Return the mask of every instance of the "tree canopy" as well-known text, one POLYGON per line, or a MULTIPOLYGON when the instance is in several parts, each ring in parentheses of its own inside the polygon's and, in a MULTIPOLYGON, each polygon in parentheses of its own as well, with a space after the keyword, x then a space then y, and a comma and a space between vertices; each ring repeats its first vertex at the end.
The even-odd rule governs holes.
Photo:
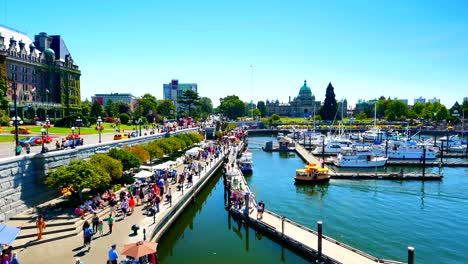
POLYGON ((158 105, 157 108, 157 112, 159 116, 159 118, 165 118, 163 117, 170 118, 168 119, 174 118, 175 107, 173 102, 170 100, 161 100, 158 105))
POLYGON ((179 96, 177 102, 181 105, 181 109, 187 113, 188 113, 188 116, 192 117, 193 113, 196 109, 195 109, 200 103, 200 98, 197 92, 196 92, 192 90, 187 90, 183 92, 181 96, 179 96))
POLYGON ((260 117, 266 117, 267 113, 267 110, 266 105, 264 101, 258 101, 257 104, 257 108, 260 112, 260 117))
POLYGON ((330 82, 326 89, 326 93, 324 103, 321 109, 320 110, 320 116, 321 116, 323 120, 334 120, 335 118, 338 106, 335 97, 334 88, 330 82))
POLYGON ((218 108, 220 113, 229 118, 234 120, 245 115, 246 109, 245 103, 241 100, 240 100, 238 96, 234 95, 230 95, 220 99, 220 105, 218 108))
POLYGON ((74 193, 81 193, 83 189, 88 188, 99 188, 108 186, 111 180, 111 178, 108 173, 100 168, 89 162, 81 160, 75 160, 71 161, 69 165, 60 167, 48 175, 45 180, 45 184, 52 188, 59 189, 68 188, 72 188, 74 193))

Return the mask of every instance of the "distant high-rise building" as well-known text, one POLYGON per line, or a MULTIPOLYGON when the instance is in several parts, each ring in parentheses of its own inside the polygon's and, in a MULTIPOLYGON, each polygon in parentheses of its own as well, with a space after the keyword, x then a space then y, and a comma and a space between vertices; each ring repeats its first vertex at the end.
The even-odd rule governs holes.
POLYGON ((463 103, 464 102, 468 101, 468 97, 464 97, 463 99, 463 103))
POLYGON ((438 99, 435 97, 432 99, 428 99, 428 102, 435 103, 436 102, 440 103, 440 99, 438 99))
POLYGON ((191 90, 198 93, 198 87, 197 83, 179 83, 179 80, 175 79, 172 79, 170 83, 166 84, 163 84, 163 99, 173 101, 174 105, 176 106, 176 110, 179 111, 180 107, 178 106, 177 101, 178 97, 182 96, 183 92, 189 90, 191 90))
POLYGON ((408 105, 408 99, 399 99, 395 97, 394 100, 396 101, 397 100, 402 102, 406 105, 408 105))
POLYGON ((136 102, 136 97, 134 96, 130 93, 111 93, 109 94, 95 94, 95 95, 91 97, 92 102, 96 101, 101 105, 106 105, 109 100, 110 100, 115 103, 116 102, 123 102, 128 104, 131 105, 131 106, 133 110, 136 102))
POLYGON ((426 103, 426 99, 421 97, 421 96, 418 98, 414 99, 414 104, 418 103, 422 103, 425 104, 426 103))

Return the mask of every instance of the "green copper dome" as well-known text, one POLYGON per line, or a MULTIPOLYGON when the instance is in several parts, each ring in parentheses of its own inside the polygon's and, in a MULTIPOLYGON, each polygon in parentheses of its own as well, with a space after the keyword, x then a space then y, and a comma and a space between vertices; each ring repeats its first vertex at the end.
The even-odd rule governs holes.
POLYGON ((304 85, 300 88, 300 92, 306 91, 311 92, 311 91, 310 87, 307 86, 307 82, 308 81, 304 80, 304 85))
POLYGON ((51 49, 49 48, 47 49, 43 52, 47 55, 51 56, 55 56, 55 52, 51 49))

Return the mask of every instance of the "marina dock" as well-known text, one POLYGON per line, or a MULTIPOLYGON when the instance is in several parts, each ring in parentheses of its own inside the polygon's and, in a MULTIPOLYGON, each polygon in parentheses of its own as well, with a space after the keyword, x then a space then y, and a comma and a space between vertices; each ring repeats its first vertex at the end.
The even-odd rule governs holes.
MULTIPOLYGON (((446 161, 440 162, 440 160, 432 160, 430 161, 426 160, 425 165, 427 167, 468 167, 468 161, 446 161)), ((409 166, 422 167, 422 162, 419 160, 388 160, 386 164, 386 166, 409 166)), ((326 159, 326 163, 327 165, 331 165, 333 164, 332 160, 328 159, 326 159)))
MULTIPOLYGON (((329 166, 329 162, 325 162, 324 167, 328 168, 332 179, 369 179, 392 180, 442 180, 443 176, 441 174, 429 173, 422 174, 422 173, 389 172, 338 172, 334 170, 329 166)), ((306 162, 311 163, 320 164, 320 161, 316 157, 306 150, 302 145, 296 144, 296 151, 306 162)), ((461 162, 461 164, 466 164, 466 162, 461 162)), ((419 163, 419 159, 418 162, 419 166, 423 166, 419 163)), ((426 166, 428 166, 427 161, 426 162, 426 166)), ((401 165, 407 165, 405 164, 398 164, 401 165)), ((408 162, 414 162, 413 160, 408 162)), ((415 164, 413 163, 407 163, 410 164, 415 164)))
MULTIPOLYGON (((249 205, 249 209, 246 214, 245 207, 238 209, 229 203, 228 208, 231 213, 237 217, 241 218, 254 227, 266 233, 309 256, 320 261, 320 263, 357 263, 361 264, 370 263, 377 263, 398 264, 403 263, 390 260, 380 259, 352 247, 322 234, 322 223, 318 222, 318 231, 313 230, 284 217, 282 217, 270 211, 266 210, 263 214, 263 219, 257 219, 257 202, 253 199, 248 200, 249 195, 245 195, 249 205)), ((240 183, 247 194, 251 192, 244 177, 238 168, 234 168, 229 171, 226 174, 232 184, 232 189, 237 192, 242 193, 239 187, 240 183)))

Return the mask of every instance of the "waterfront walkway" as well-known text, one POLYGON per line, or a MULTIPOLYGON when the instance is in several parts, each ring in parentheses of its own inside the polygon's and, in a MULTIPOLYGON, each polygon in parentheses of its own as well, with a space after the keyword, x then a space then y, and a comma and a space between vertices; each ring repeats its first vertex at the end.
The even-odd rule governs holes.
MULTIPOLYGON (((18 255, 21 263, 50 263, 52 264, 73 263, 76 257, 80 257, 85 264, 94 264, 105 263, 108 258, 108 252, 112 244, 117 244, 117 251, 120 253, 125 244, 132 243, 143 240, 143 229, 146 229, 146 237, 148 241, 157 225, 166 218, 175 219, 179 212, 183 210, 179 203, 184 203, 195 193, 190 191, 195 188, 200 187, 199 184, 207 181, 214 173, 216 169, 223 161, 223 155, 220 155, 218 159, 215 159, 209 164, 210 156, 207 163, 203 162, 206 167, 201 176, 193 176, 193 185, 189 188, 185 183, 183 192, 177 190, 175 182, 170 184, 172 191, 172 205, 164 200, 160 203, 160 212, 156 214, 155 218, 146 216, 142 206, 137 206, 134 213, 123 219, 120 212, 115 222, 112 234, 107 234, 108 226, 106 220, 104 224, 104 236, 95 235, 93 238, 90 252, 83 246, 83 240, 82 233, 71 237, 24 248, 18 250, 18 255), (140 229, 137 235, 133 235, 131 228, 134 224, 139 225, 140 229)), ((179 174, 183 171, 184 165, 182 164, 177 167, 179 174)), ((119 256, 119 259, 124 259, 124 256, 119 256)), ((43 239, 47 239, 46 234, 43 239)))
MULTIPOLYGON (((288 219, 284 219, 280 216, 270 211, 266 210, 263 215, 263 219, 257 219, 257 203, 254 198, 249 203, 249 222, 258 228, 270 233, 277 238, 286 242, 294 247, 307 253, 312 256, 317 256, 318 248, 318 234, 317 232, 288 219)), ((372 256, 326 236, 322 235, 322 258, 333 263, 351 263, 355 264, 376 263, 402 263, 399 262, 381 259, 372 256)), ((226 174, 231 175, 228 179, 231 181, 232 187, 237 193, 242 193, 242 191, 252 194, 239 168, 236 167, 226 174), (242 190, 239 187, 242 183, 242 190)), ((235 202, 230 209, 234 214, 245 218, 244 212, 245 206, 240 209, 235 209, 235 202)), ((268 201, 266 201, 266 207, 268 207, 268 201)), ((259 200, 260 196, 255 198, 259 200)))

